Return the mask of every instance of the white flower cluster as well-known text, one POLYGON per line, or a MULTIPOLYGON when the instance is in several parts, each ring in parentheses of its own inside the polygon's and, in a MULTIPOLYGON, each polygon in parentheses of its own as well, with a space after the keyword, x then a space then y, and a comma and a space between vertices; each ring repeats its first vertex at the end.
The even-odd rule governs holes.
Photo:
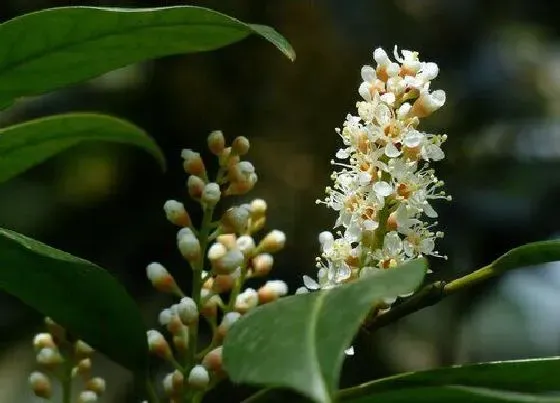
POLYGON ((342 228, 334 235, 330 232, 322 232, 319 237, 322 253, 317 259, 318 281, 304 276, 304 284, 308 289, 329 288, 375 271, 394 267, 407 260, 426 255, 440 256, 435 250, 435 239, 442 237, 444 233, 431 231, 436 223, 428 224, 424 218, 434 219, 438 215, 430 203, 436 199, 451 199, 440 189, 444 183, 437 179, 433 170, 428 167, 430 161, 437 161, 445 158, 441 146, 447 136, 431 134, 418 130, 420 120, 443 106, 446 96, 443 90, 431 90, 430 83, 440 72, 436 63, 419 61, 417 52, 404 50, 399 53, 395 46, 394 63, 383 49, 377 48, 373 54, 377 67, 363 66, 361 70, 362 81, 358 91, 362 99, 357 102, 357 116, 348 115, 341 130, 336 129, 344 145, 336 154, 338 162, 332 161, 340 170, 332 174, 333 186, 326 188, 326 198, 318 203, 323 203, 339 213, 334 228, 342 228))

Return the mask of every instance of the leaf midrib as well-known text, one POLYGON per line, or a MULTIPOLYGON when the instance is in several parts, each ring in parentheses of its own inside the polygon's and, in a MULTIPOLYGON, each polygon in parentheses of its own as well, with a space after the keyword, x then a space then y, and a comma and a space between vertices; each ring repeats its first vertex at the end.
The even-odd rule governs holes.
POLYGON ((318 292, 317 303, 313 305, 313 309, 311 313, 310 324, 311 331, 308 333, 309 335, 308 341, 310 345, 310 349, 311 361, 315 371, 319 374, 318 378, 324 398, 323 403, 330 403, 331 401, 330 397, 325 378, 324 380, 323 372, 320 365, 319 356, 317 349, 318 344, 317 339, 318 320, 324 299, 329 292, 325 290, 319 293, 318 292))

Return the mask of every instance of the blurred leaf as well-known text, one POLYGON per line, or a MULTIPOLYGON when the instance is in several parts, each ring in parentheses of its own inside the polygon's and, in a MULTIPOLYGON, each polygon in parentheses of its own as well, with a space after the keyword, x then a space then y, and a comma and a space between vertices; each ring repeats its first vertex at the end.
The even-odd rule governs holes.
POLYGON ((132 124, 123 120, 103 115, 81 113, 83 114, 63 114, 29 121, 22 124, 11 126, 0 130, 0 183, 9 179, 42 162, 52 156, 84 141, 106 141, 129 144, 143 148, 154 156, 164 168, 165 162, 163 154, 157 145, 143 130, 132 124))
MULTIPOLYGON (((557 376, 560 365, 560 356, 552 358, 486 363, 444 368, 427 371, 400 374, 387 378, 377 380, 340 391, 338 395, 341 401, 355 402, 403 402, 407 401, 422 402, 446 402, 450 401, 471 402, 515 401, 522 402, 546 402, 551 400, 527 400, 522 399, 541 399, 541 397, 524 395, 524 393, 538 393, 554 391, 560 391, 560 382, 557 376)), ((560 401, 559 395, 555 401, 560 401)))
POLYGON ((0 288, 15 296, 44 315, 49 316, 77 337, 84 340, 96 349, 123 366, 134 371, 140 371, 146 369, 148 354, 146 331, 140 313, 132 299, 121 285, 109 273, 92 263, 51 247, 18 233, 5 229, 0 229, 0 288))
POLYGON ((560 240, 550 240, 531 243, 515 248, 507 252, 492 263, 493 269, 497 271, 504 271, 516 268, 540 264, 553 261, 560 261, 560 240))
POLYGON ((226 370, 232 381, 291 388, 318 402, 331 402, 333 393, 338 386, 339 376, 344 356, 343 350, 348 347, 363 320, 374 305, 382 300, 414 291, 421 282, 426 271, 426 262, 422 259, 416 259, 396 268, 377 273, 355 282, 332 289, 288 297, 257 308, 245 317, 229 332, 224 344, 224 362, 226 370))
POLYGON ((19 97, 33 95, 49 91, 88 79, 132 63, 169 55, 213 50, 241 40, 254 32, 272 43, 293 61, 295 54, 289 43, 272 28, 244 23, 233 18, 206 8, 187 6, 170 7, 137 9, 84 7, 65 7, 48 9, 20 16, 0 25, 0 48, 3 52, 0 58, 0 105, 6 106, 19 97))

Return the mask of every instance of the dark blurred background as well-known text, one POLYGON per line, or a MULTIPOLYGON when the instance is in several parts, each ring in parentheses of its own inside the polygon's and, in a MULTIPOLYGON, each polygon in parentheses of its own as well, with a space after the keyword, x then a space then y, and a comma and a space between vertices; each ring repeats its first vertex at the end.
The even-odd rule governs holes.
MULTIPOLYGON (((435 167, 455 200, 438 205, 440 227, 447 235, 438 247, 450 260, 433 260, 434 278, 449 279, 474 270, 515 245, 555 237, 560 229, 560 77, 559 6, 552 0, 453 0, 333 1, 306 0, 218 1, 189 2, 219 10, 248 22, 272 25, 289 39, 298 54, 293 65, 272 46, 256 36, 215 52, 171 57, 127 67, 71 88, 21 102, 0 115, 2 125, 65 111, 98 111, 126 118, 147 130, 163 149, 170 167, 164 174, 147 154, 129 147, 92 143, 71 149, 2 186, 0 193, 0 224, 102 265, 124 283, 144 311, 147 324, 154 324, 158 310, 172 302, 152 291, 144 275, 146 264, 158 259, 187 283, 189 275, 175 248, 175 228, 165 220, 161 206, 167 198, 184 199, 186 193, 180 156, 181 148, 204 149, 208 132, 221 128, 230 140, 241 134, 251 139, 250 159, 256 167, 260 180, 251 196, 265 198, 269 205, 268 228, 287 232, 287 249, 277 256, 273 276, 287 281, 293 291, 300 285, 302 274, 314 275, 314 258, 318 252, 317 233, 333 226, 334 213, 314 204, 329 183, 330 161, 339 144, 333 129, 341 125, 347 113, 354 113, 361 65, 372 62, 372 50, 380 45, 390 51, 394 46, 419 51, 422 60, 438 62, 441 72, 434 85, 447 91, 447 104, 424 124, 423 129, 449 135, 445 148, 447 158, 435 167)), ((560 354, 560 268, 544 267, 518 271, 429 308, 379 332, 346 363, 343 386, 394 372, 456 363, 560 354)), ((41 329, 41 317, 12 297, 0 293, 0 403, 34 401, 26 387, 27 375, 34 367, 30 338, 41 329)), ((3 0, 0 4, 1 20, 48 7, 71 5, 146 7, 186 4, 178 1, 125 1, 3 0)), ((132 387, 128 374, 100 357, 93 362, 97 372, 108 379, 108 402, 130 401, 132 387)), ((226 386, 209 397, 208 401, 240 401, 249 391, 226 386)))

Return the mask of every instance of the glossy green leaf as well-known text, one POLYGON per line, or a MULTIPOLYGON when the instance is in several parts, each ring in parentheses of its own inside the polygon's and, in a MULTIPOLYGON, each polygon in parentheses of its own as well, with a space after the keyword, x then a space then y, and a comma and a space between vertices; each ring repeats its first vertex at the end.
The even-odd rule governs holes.
POLYGON ((445 398, 477 395, 477 399, 502 399, 527 398, 521 394, 560 391, 560 382, 556 374, 560 368, 560 357, 553 357, 544 359, 509 361, 468 365, 395 375, 395 376, 374 381, 340 391, 338 395, 341 401, 356 402, 403 402, 415 396, 426 396, 426 399, 420 401, 443 402, 445 398), (461 386, 461 388, 449 388, 452 386, 461 386))
POLYGON ((318 402, 331 402, 333 394, 338 385, 340 371, 344 356, 343 351, 351 342, 360 325, 374 304, 381 300, 414 291, 422 281, 426 270, 426 260, 418 259, 391 270, 382 271, 350 284, 327 290, 284 298, 276 302, 257 308, 232 328, 224 343, 224 363, 231 381, 291 388, 318 402))
POLYGON ((0 183, 9 179, 42 162, 52 156, 73 146, 86 141, 107 141, 128 144, 142 148, 152 154, 164 168, 165 161, 162 153, 156 143, 143 130, 128 122, 109 116, 83 113, 85 114, 66 114, 47 117, 0 129, 0 183))
POLYGON ((560 261, 560 240, 551 240, 545 241, 531 243, 512 249, 494 261, 492 264, 493 269, 500 271, 504 271, 516 268, 540 264, 553 261, 560 261))
POLYGON ((134 371, 143 371, 146 367, 148 355, 147 350, 146 331, 140 313, 132 299, 121 285, 109 273, 92 263, 48 246, 42 243, 10 230, 0 229, 0 288, 18 298, 44 315, 51 317, 77 337, 86 341, 96 349, 123 366, 134 371))
POLYGON ((205 8, 188 6, 141 9, 82 7, 65 7, 42 10, 15 18, 0 25, 0 105, 7 105, 17 98, 46 92, 91 78, 114 69, 136 62, 169 55, 213 50, 241 40, 254 32, 272 43, 293 61, 295 54, 288 42, 279 34, 271 28, 260 25, 247 24, 226 15, 205 8))

